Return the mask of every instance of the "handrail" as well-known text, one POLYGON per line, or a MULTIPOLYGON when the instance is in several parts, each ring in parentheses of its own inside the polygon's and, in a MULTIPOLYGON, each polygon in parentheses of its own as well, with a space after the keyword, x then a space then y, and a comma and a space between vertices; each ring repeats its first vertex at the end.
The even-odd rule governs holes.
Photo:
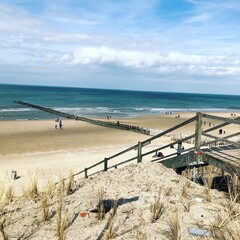
MULTIPOLYGON (((168 133, 177 129, 196 120, 196 116, 195 116, 183 122, 182 123, 175 126, 160 133, 141 142, 141 146, 144 147, 146 143, 150 143, 155 139, 167 134, 168 133)), ((141 153, 141 157, 143 157, 155 152, 166 148, 171 146, 188 140, 195 137, 196 133, 186 137, 165 145, 161 147, 155 149, 142 154, 141 153)), ((106 161, 108 161, 134 149, 136 150, 138 146, 138 144, 137 144, 118 153, 106 158, 102 161, 100 161, 98 165, 106 161)), ((231 124, 231 122, 226 122, 228 123, 223 123, 203 131, 202 130, 202 135, 204 135, 208 136, 208 134, 207 133, 227 125, 231 124)), ((226 143, 228 138, 239 135, 240 133, 235 133, 233 134, 220 139, 216 139, 213 141, 202 143, 201 142, 201 146, 202 146, 213 143, 217 141, 222 141, 226 140, 226 143)), ((119 166, 132 161, 139 158, 136 156, 131 158, 124 161, 122 161, 106 168, 109 169, 115 168, 119 166)), ((162 158, 160 158, 152 160, 152 162, 157 161, 161 161, 170 157, 178 154, 178 152, 176 152, 168 155, 162 158)), ((186 153, 192 150, 194 150, 194 147, 192 147, 181 151, 181 154, 186 153)), ((88 169, 92 168, 95 166, 94 165, 89 168, 88 169)), ((239 116, 236 120, 240 119, 239 116)))
POLYGON ((202 117, 209 118, 214 120, 223 121, 229 123, 240 125, 240 120, 238 119, 231 119, 223 117, 215 116, 208 114, 202 114, 202 117))
POLYGON ((120 163, 112 165, 113 166, 108 167, 108 169, 114 168, 121 165, 126 163, 129 162, 133 161, 133 160, 137 159, 137 157, 133 157, 133 158, 128 159, 124 161, 121 161, 120 163))
POLYGON ((192 122, 196 120, 196 116, 194 117, 193 117, 183 122, 182 123, 177 125, 162 132, 154 136, 149 138, 141 143, 143 143, 143 144, 149 141, 151 141, 162 136, 166 135, 166 134, 175 130, 192 122))
MULTIPOLYGON (((201 113, 197 113, 197 115, 179 124, 166 130, 139 143, 117 153, 105 159, 90 166, 79 172, 74 174, 75 176, 85 172, 85 178, 96 173, 88 175, 88 171, 104 163, 103 170, 97 172, 107 171, 108 169, 115 168, 119 166, 137 159, 137 162, 141 162, 143 157, 176 144, 180 144, 181 147, 181 143, 197 136, 201 135, 211 138, 216 139, 210 142, 200 143, 201 137, 198 141, 198 147, 204 146, 216 142, 223 141, 240 146, 240 144, 226 139, 239 135, 239 132, 230 135, 222 138, 215 137, 207 133, 217 129, 221 128, 230 124, 235 124, 240 125, 240 117, 233 119, 215 116, 209 114, 201 113), (147 152, 142 154, 142 148, 149 144, 154 140, 188 124, 196 120, 199 120, 197 116, 201 116, 201 118, 208 118, 220 121, 224 121, 224 123, 218 125, 208 129, 204 131, 201 131, 201 123, 197 122, 198 131, 198 135, 196 133, 163 146, 147 152), (137 151, 137 155, 129 159, 120 162, 108 167, 108 161, 109 161, 130 151, 134 149, 139 151, 137 151)), ((106 127, 109 127, 141 133, 146 135, 150 135, 150 129, 142 128, 125 124, 116 123, 91 119, 66 113, 49 108, 21 101, 14 101, 14 102, 31 107, 35 108, 54 114, 68 118, 78 120, 84 121, 89 123, 106 127)), ((177 153, 172 153, 162 158, 153 159, 152 162, 159 161, 163 161, 163 160, 176 155, 175 159, 179 155, 183 156, 182 154, 187 152, 196 148, 196 146, 191 148, 184 150, 180 152, 178 147, 177 153)))
POLYGON ((89 167, 86 168, 89 170, 105 162, 104 161, 103 159, 102 161, 98 162, 95 164, 89 167))

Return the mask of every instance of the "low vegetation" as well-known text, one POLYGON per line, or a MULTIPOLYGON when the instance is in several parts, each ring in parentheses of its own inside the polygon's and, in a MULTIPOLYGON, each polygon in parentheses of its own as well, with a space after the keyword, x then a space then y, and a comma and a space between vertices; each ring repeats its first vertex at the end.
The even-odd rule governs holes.
POLYGON ((240 235, 238 229, 240 225, 240 210, 239 197, 240 185, 238 177, 233 175, 228 186, 228 193, 221 193, 211 189, 214 176, 213 171, 204 171, 209 177, 205 186, 200 186, 181 176, 176 175, 172 170, 163 167, 138 164, 137 176, 133 165, 128 167, 125 174, 124 168, 100 175, 95 178, 77 181, 71 172, 65 181, 62 177, 57 185, 49 180, 40 192, 36 178, 32 179, 23 196, 14 196, 13 184, 1 185, 0 192, 0 239, 6 240, 13 239, 36 239, 47 234, 49 239, 76 239, 83 233, 85 239, 100 239, 109 240, 118 237, 125 239, 147 240, 152 234, 157 239, 167 238, 172 240, 199 239, 205 238, 195 238, 188 233, 188 227, 194 227, 210 231, 212 239, 224 239, 240 240, 240 235), (146 184, 146 174, 149 178, 146 184), (138 177, 137 183, 133 181, 138 177), (108 202, 112 203, 110 207, 108 202))

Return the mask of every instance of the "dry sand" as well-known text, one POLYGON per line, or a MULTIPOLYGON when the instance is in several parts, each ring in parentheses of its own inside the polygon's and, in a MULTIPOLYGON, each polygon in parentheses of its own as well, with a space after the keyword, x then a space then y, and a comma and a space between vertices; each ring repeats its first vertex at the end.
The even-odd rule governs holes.
MULTIPOLYGON (((52 120, 37 120, 33 121, 0 121, 0 131, 1 135, 0 142, 0 161, 1 165, 0 178, 4 181, 6 177, 10 177, 11 170, 16 170, 20 177, 15 184, 18 192, 22 189, 21 185, 24 184, 34 176, 44 182, 51 178, 56 182, 60 176, 68 176, 70 169, 74 172, 78 172, 86 167, 104 159, 135 144, 139 141, 142 141, 150 137, 141 134, 91 125, 83 122, 71 120, 63 120, 63 130, 55 129, 55 122, 52 120)), ((161 130, 165 130, 182 122, 196 114, 192 113, 179 113, 171 115, 147 116, 128 119, 112 119, 111 121, 119 121, 123 123, 149 128, 161 130), (175 117, 180 114, 180 119, 175 117)), ((168 135, 156 140, 149 146, 145 147, 147 151, 165 145, 172 140, 168 135)), ((195 123, 192 123, 172 133, 175 134, 190 134, 194 133, 195 123)), ((239 126, 230 125, 225 131, 229 134, 239 130, 239 126)), ((116 161, 125 160, 130 157, 136 156, 137 151, 132 151, 116 161)), ((213 113, 218 116, 231 117, 229 113, 213 113)), ((172 152, 174 150, 168 149, 163 151, 164 155, 172 152)), ((208 128, 209 120, 203 128, 204 129, 208 128)), ((150 156, 143 160, 152 160, 150 156)), ((217 124, 217 122, 211 121, 211 124, 217 124)), ((217 135, 217 130, 213 133, 217 135)))
MULTIPOLYGON (((70 195, 66 196, 65 193, 62 203, 63 207, 62 212, 62 221, 66 222, 66 228, 65 233, 66 239, 75 240, 110 239, 106 237, 111 225, 114 235, 111 239, 127 239, 131 240, 140 239, 146 239, 150 240, 159 239, 163 240, 172 239, 180 239, 184 240, 199 239, 239 239, 237 233, 240 222, 238 218, 233 217, 235 213, 239 214, 239 203, 234 206, 234 214, 230 212, 230 203, 222 192, 215 190, 211 190, 206 195, 206 188, 189 181, 184 177, 178 175, 171 169, 167 169, 163 165, 156 163, 143 163, 139 164, 132 164, 121 169, 101 173, 88 179, 84 179, 76 183, 75 191, 70 195), (117 211, 112 221, 110 221, 113 209, 108 212, 103 220, 98 220, 96 211, 99 200, 99 192, 103 189, 103 197, 105 209, 112 207, 114 198, 118 203, 117 211), (212 238, 202 237, 195 237, 189 233, 189 228, 194 228, 210 230, 212 238), (153 221, 153 206, 157 199, 160 190, 160 198, 158 206, 162 205, 162 211, 158 218, 153 221), (179 233, 181 233, 181 237, 171 234, 171 226, 175 226, 179 233), (175 225, 173 224, 174 218, 178 210, 178 217, 175 225), (88 217, 81 217, 80 213, 89 213, 88 217), (225 219, 229 219, 229 223, 225 224, 225 219), (225 234, 225 238, 218 234, 225 234), (215 236, 213 236, 213 230, 215 230, 215 236), (230 238, 233 234, 236 238, 230 238), (228 218, 231 214, 232 218, 228 218)), ((57 230, 58 208, 59 204, 56 195, 49 200, 49 213, 50 219, 46 222, 42 221, 43 211, 39 196, 32 199, 23 198, 12 203, 7 207, 5 207, 5 212, 9 212, 9 217, 8 224, 5 228, 6 233, 10 239, 34 239, 38 240, 53 239, 61 239, 56 236, 57 230)))
MULTIPOLYGON (((182 194, 184 186, 189 183, 187 179, 177 175, 172 169, 167 169, 160 164, 148 163, 132 164, 123 168, 101 173, 88 179, 76 178, 75 192, 69 196, 65 196, 63 200, 63 217, 67 217, 66 239, 105 239, 98 237, 105 235, 106 224, 110 217, 110 212, 103 221, 98 221, 95 213, 91 213, 89 218, 79 218, 79 212, 88 212, 96 208, 98 201, 98 192, 104 187, 104 200, 117 198, 120 202, 113 224, 117 234, 116 239, 137 239, 142 233, 147 237, 141 239, 170 239, 170 225, 173 218, 175 209, 178 208, 182 231, 182 240, 199 239, 189 235, 188 227, 199 227, 209 229, 215 224, 219 224, 218 219, 227 217, 229 213, 229 203, 224 194, 215 190, 211 191, 212 202, 206 202, 206 189, 191 182, 187 189, 186 197, 182 194), (150 207, 156 199, 160 188, 164 197, 164 211, 161 217, 155 223, 151 222, 151 212, 150 207)), ((68 176, 70 169, 75 173, 86 167, 142 141, 150 137, 132 132, 100 127, 78 121, 68 120, 63 120, 64 130, 54 129, 54 120, 37 120, 35 121, 0 121, 0 160, 1 166, 0 175, 2 183, 13 183, 14 195, 20 195, 25 192, 32 178, 36 176, 40 190, 44 189, 49 179, 56 183, 63 176, 68 176), (20 178, 11 182, 10 177, 11 170, 16 170, 20 178)), ((47 223, 42 222, 41 202, 38 196, 33 200, 26 199, 26 195, 22 198, 18 198, 9 206, 4 207, 0 219, 5 218, 5 214, 10 214, 8 222, 5 229, 10 239, 26 239, 56 239, 56 217, 57 202, 56 194, 50 202, 51 219, 47 223)), ((175 118, 176 115, 146 116, 129 119, 116 119, 112 120, 142 127, 164 130, 182 122, 194 115, 189 113, 180 113, 181 119, 175 118)), ((145 147, 146 151, 171 143, 171 136, 164 136, 145 147)), ((173 134, 189 134, 194 133, 194 123, 175 132, 173 134)), ((138 151, 134 150, 119 158, 118 161, 125 160, 136 155, 138 151)), ((231 125, 225 129, 227 135, 240 130, 238 126, 231 125)), ((239 225, 239 221, 233 223, 228 230, 232 233, 239 225)), ((162 151, 165 155, 176 150, 170 148, 162 151)), ((215 115, 230 117, 230 113, 215 113, 215 115)), ((143 161, 149 161, 153 159, 151 155, 143 161)), ((203 129, 208 129, 209 120, 203 129)), ((210 124, 219 124, 212 120, 210 124)), ((234 209, 239 212, 239 205, 234 209)), ((217 130, 212 133, 218 135, 217 130)), ((183 144, 187 148, 190 144, 183 144)))

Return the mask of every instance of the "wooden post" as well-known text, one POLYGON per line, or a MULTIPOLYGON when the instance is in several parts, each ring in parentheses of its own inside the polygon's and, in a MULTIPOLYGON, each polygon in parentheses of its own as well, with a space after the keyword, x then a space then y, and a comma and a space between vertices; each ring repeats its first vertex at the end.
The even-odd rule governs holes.
POLYGON ((177 155, 181 155, 182 146, 182 142, 178 142, 177 153, 177 155))
POLYGON ((139 140, 138 145, 138 154, 137 163, 143 162, 142 161, 142 144, 139 140))
POLYGON ((196 120, 195 137, 195 157, 196 157, 195 159, 198 163, 200 160, 200 155, 196 153, 200 152, 201 140, 202 124, 202 113, 198 112, 196 115, 196 120))
POLYGON ((104 171, 107 171, 108 169, 108 159, 106 158, 104 158, 104 171))
POLYGON ((193 182, 196 182, 196 168, 197 167, 193 166, 192 179, 193 182))
POLYGON ((85 168, 85 178, 88 178, 87 171, 89 169, 85 168))

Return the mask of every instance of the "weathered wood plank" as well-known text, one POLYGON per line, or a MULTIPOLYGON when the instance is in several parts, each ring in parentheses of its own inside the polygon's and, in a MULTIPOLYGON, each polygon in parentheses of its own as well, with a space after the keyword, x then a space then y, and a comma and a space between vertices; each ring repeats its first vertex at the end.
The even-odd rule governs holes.
POLYGON ((236 173, 238 176, 240 173, 240 165, 238 164, 233 164, 233 162, 225 161, 221 160, 217 158, 212 154, 208 153, 206 153, 204 154, 208 157, 205 160, 206 162, 219 168, 232 174, 232 173, 236 173))
POLYGON ((193 117, 175 126, 164 131, 163 132, 156 135, 142 142, 143 144, 149 141, 151 141, 162 136, 166 135, 166 134, 171 132, 190 123, 194 121, 195 121, 196 117, 196 116, 193 117))
POLYGON ((208 114, 202 114, 203 117, 208 118, 215 120, 222 121, 228 123, 240 125, 240 120, 238 119, 231 119, 223 117, 215 116, 208 114))

